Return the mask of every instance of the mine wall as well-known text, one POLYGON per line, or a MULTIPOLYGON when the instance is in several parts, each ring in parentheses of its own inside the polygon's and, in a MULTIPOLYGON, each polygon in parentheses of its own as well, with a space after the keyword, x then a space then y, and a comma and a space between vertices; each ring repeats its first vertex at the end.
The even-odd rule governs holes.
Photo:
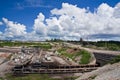
POLYGON ((100 66, 103 66, 109 62, 118 55, 108 54, 96 52, 93 52, 94 55, 96 59, 96 63, 100 66))

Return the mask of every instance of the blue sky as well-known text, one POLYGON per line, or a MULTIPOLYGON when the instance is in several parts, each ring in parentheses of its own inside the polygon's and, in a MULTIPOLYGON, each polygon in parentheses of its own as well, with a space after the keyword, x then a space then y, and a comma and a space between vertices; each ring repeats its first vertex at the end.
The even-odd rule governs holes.
MULTIPOLYGON (((85 8, 85 10, 88 10, 89 7, 89 11, 88 13, 94 14, 96 9, 98 10, 99 6, 103 4, 104 3, 108 5, 110 7, 115 8, 115 7, 120 1, 120 0, 0 0, 0 22, 3 24, 1 25, 0 26, 1 36, 4 36, 6 28, 10 27, 9 26, 8 24, 3 21, 3 18, 7 19, 8 21, 12 21, 15 25, 15 23, 17 24, 19 23, 25 25, 25 29, 26 33, 28 33, 27 35, 33 34, 33 32, 36 32, 34 28, 35 28, 35 20, 39 14, 39 13, 43 13, 41 14, 44 15, 45 19, 44 20, 44 24, 47 24, 46 19, 50 19, 51 17, 53 18, 54 16, 52 15, 55 15, 55 17, 60 16, 62 16, 62 14, 51 13, 51 11, 55 9, 59 10, 62 9, 63 5, 63 3, 67 3, 69 7, 71 5, 81 9, 85 8)), ((15 34, 13 37, 12 35, 12 39, 15 39, 16 38, 15 34)), ((2 37, 0 38, 3 39, 9 39, 4 37, 2 37)), ((100 36, 102 34, 102 35, 106 33, 101 33, 100 32, 100 36)), ((111 39, 108 35, 107 39, 110 39, 111 39)), ((96 33, 95 35, 99 35, 99 33, 96 33)), ((41 36, 41 35, 42 34, 38 34, 36 35, 40 35, 39 37, 41 36)), ((50 39, 51 36, 48 36, 50 37, 46 39, 50 39)), ((111 32, 109 35, 111 34, 113 35, 111 32)), ((82 37, 81 35, 78 37, 82 37)), ((74 36, 72 37, 76 37, 77 36, 74 36)), ((42 26, 40 25, 39 25, 37 26, 42 26)), ((89 35, 88 33, 87 37, 89 35)), ((51 38, 56 38, 54 37, 53 37, 51 38)), ((68 39, 73 39, 71 38, 70 38, 68 39)), ((118 37, 117 40, 119 40, 118 37)), ((24 39, 23 36, 22 38, 24 39)), ((36 39, 39 40, 38 38, 36 39)), ((41 31, 40 29, 39 31, 41 31)), ((7 34, 9 34, 8 32, 7 34)), ((48 33, 47 35, 49 35, 48 33)), ((93 35, 95 34, 91 34, 93 35)), ((54 34, 53 36, 55 36, 54 34)), ((79 38, 75 38, 77 39, 79 38)))

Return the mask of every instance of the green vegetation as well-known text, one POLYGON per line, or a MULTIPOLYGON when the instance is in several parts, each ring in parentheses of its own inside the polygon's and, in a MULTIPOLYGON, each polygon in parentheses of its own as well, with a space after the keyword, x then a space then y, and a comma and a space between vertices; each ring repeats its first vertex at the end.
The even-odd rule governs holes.
POLYGON ((11 74, 7 74, 5 78, 6 79, 0 78, 0 80, 74 80, 79 77, 69 76, 71 77, 63 77, 63 79, 55 79, 50 77, 49 75, 45 74, 31 74, 23 76, 12 76, 11 74))
POLYGON ((47 49, 51 49, 53 47, 48 43, 45 44, 44 42, 44 44, 34 45, 32 47, 40 48, 47 49))
POLYGON ((13 76, 9 74, 7 74, 6 77, 7 80, 61 80, 59 79, 55 79, 51 78, 46 74, 31 74, 23 76, 16 76, 18 77, 14 76, 13 76))
POLYGON ((66 51, 67 48, 62 48, 57 50, 59 51, 57 52, 61 53, 65 51, 66 51))
POLYGON ((0 80, 4 80, 1 76, 0 79, 0 80))
POLYGON ((77 54, 83 55, 82 56, 80 63, 81 64, 85 64, 89 63, 89 61, 91 57, 90 53, 88 51, 82 50, 77 54))
POLYGON ((120 51, 120 41, 99 41, 95 42, 91 41, 85 41, 82 40, 78 41, 66 41, 68 42, 76 44, 80 44, 84 47, 86 47, 98 49, 111 50, 116 51, 120 51))
POLYGON ((90 80, 92 79, 92 80, 96 78, 98 76, 96 75, 90 77, 89 76, 90 80))
POLYGON ((100 41, 96 42, 88 42, 89 44, 83 46, 86 46, 91 45, 88 47, 95 46, 96 46, 97 49, 102 49, 100 48, 107 50, 119 51, 120 49, 120 42, 114 41, 100 41))
POLYGON ((115 63, 120 62, 120 55, 116 57, 110 61, 111 64, 115 63))
POLYGON ((8 41, 4 41, 0 43, 0 47, 9 46, 9 47, 16 46, 26 46, 31 47, 29 46, 35 47, 39 47, 45 49, 51 49, 52 47, 49 43, 45 43, 35 42, 14 42, 8 41))
POLYGON ((60 55, 70 58, 71 59, 72 59, 74 55, 66 52, 67 48, 62 48, 57 51, 61 54, 60 55))
POLYGON ((79 56, 82 56, 79 62, 79 64, 88 64, 91 57, 90 53, 89 52, 85 50, 81 50, 77 52, 73 53, 67 53, 66 49, 67 51, 67 48, 60 48, 62 49, 58 49, 58 51, 60 54, 61 55, 69 58, 73 60, 74 62, 75 60, 75 58, 79 56))
POLYGON ((61 80, 76 80, 79 76, 74 77, 74 76, 70 77, 66 77, 63 79, 61 80))

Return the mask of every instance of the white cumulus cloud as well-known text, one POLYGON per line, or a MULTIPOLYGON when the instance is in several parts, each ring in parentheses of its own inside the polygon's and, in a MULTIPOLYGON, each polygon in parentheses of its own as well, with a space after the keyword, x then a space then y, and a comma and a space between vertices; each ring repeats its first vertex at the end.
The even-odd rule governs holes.
POLYGON ((2 17, 3 22, 6 26, 5 32, 3 34, 5 40, 6 38, 9 39, 7 38, 14 39, 18 38, 19 40, 20 37, 24 37, 24 36, 26 33, 26 26, 22 24, 15 22, 7 20, 9 19, 3 18, 2 17))
POLYGON ((39 15, 38 15, 36 20, 35 18, 34 25, 34 30, 36 33, 37 34, 41 35, 42 36, 46 35, 46 28, 47 28, 45 24, 44 23, 45 16, 41 13, 39 13, 39 15))
MULTIPOLYGON (((119 16, 117 15, 120 14, 118 8, 119 10, 119 3, 114 7, 110 7, 108 4, 104 3, 100 5, 94 13, 90 12, 89 10, 84 8, 80 8, 75 5, 70 4, 66 3, 63 3, 61 9, 56 9, 51 10, 51 15, 54 16, 47 19, 43 18, 44 15, 42 13, 41 17, 37 17, 37 19, 42 19, 42 21, 40 20, 38 21, 39 27, 37 24, 37 29, 33 29, 37 32, 41 32, 46 34, 46 37, 57 38, 71 40, 79 40, 80 37, 93 39, 96 40, 104 39, 105 40, 109 39, 113 40, 120 36, 119 32, 120 28, 120 18, 115 16, 119 16), (42 30, 44 31, 41 31, 42 30)), ((40 14, 37 16, 40 16, 41 12, 40 14)), ((36 28, 36 26, 33 27, 36 28)))
POLYGON ((62 7, 60 9, 54 8, 56 9, 51 10, 51 15, 49 18, 45 18, 45 15, 40 12, 35 20, 34 19, 33 31, 29 32, 30 33, 26 32, 26 26, 22 24, 11 21, 5 18, 3 18, 3 23, 7 26, 4 33, 0 33, 5 35, 5 37, 12 37, 14 38, 22 36, 26 40, 37 40, 35 41, 42 40, 56 38, 62 39, 65 40, 78 40, 82 37, 83 38, 88 38, 91 40, 120 40, 120 33, 119 35, 120 29, 120 3, 116 4, 116 6, 114 7, 112 7, 105 3, 103 3, 100 5, 98 7, 94 12, 89 11, 88 9, 82 8, 77 7, 77 5, 73 5, 68 3, 62 3, 62 7))

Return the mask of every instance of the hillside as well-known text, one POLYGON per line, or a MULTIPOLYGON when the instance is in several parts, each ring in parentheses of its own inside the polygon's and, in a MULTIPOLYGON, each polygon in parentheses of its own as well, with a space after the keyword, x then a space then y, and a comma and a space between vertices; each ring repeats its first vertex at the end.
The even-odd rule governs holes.
POLYGON ((101 67, 94 71, 87 73, 83 74, 77 79, 75 80, 120 80, 120 62, 117 62, 119 63, 104 65, 106 66, 101 67))

